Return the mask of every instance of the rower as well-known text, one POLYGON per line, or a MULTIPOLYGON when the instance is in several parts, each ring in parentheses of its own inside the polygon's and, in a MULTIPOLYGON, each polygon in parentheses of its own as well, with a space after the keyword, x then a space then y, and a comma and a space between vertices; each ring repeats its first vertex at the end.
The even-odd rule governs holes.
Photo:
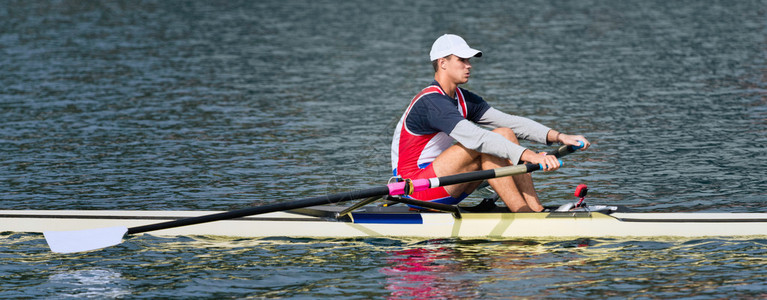
MULTIPOLYGON (((583 151, 591 145, 583 135, 570 135, 554 130, 528 118, 508 114, 494 108, 481 97, 459 86, 468 82, 472 68, 470 58, 482 56, 482 52, 470 47, 463 38, 456 35, 447 34, 438 38, 432 45, 430 56, 435 73, 433 82, 414 97, 396 127, 392 141, 392 167, 395 176, 414 180, 503 167, 525 162, 540 164, 545 172, 559 169, 560 163, 556 157, 540 154, 519 145, 519 140, 523 139, 543 144, 557 143, 574 146, 583 145, 583 151), (493 127, 491 131, 482 126, 493 127)), ((488 180, 511 212, 540 212, 544 209, 537 195, 530 174, 488 180)), ((467 182, 413 193, 410 198, 452 205, 460 202, 477 188, 479 182, 467 182)))

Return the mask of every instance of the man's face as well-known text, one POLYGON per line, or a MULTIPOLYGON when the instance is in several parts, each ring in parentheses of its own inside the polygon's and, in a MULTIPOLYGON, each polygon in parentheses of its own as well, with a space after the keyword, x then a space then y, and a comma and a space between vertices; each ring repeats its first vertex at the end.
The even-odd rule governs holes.
POLYGON ((470 58, 461 58, 454 55, 451 55, 446 58, 442 66, 445 70, 451 79, 457 84, 463 84, 469 81, 470 74, 470 70, 472 67, 470 63, 470 58))

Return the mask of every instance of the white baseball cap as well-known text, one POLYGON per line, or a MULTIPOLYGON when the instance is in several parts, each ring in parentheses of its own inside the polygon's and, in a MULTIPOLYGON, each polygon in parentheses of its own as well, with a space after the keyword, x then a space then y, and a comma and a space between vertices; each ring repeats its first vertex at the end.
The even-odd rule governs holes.
POLYGON ((465 40, 459 36, 451 34, 444 34, 437 39, 433 44, 430 53, 430 59, 433 61, 439 58, 445 57, 452 54, 462 58, 481 57, 483 52, 469 47, 465 40))

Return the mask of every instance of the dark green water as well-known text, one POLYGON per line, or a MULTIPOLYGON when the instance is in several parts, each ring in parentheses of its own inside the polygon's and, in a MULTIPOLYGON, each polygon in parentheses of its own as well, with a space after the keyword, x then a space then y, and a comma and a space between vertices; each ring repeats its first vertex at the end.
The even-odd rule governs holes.
MULTIPOLYGON (((251 1, 215 3, 204 1, 1 1, 0 6, 0 201, 1 209, 69 209, 224 210, 379 185, 387 180, 391 130, 412 96, 432 79, 427 51, 435 38, 446 32, 460 34, 485 55, 475 61, 469 88, 502 110, 527 116, 559 130, 586 135, 595 144, 589 151, 566 157, 566 167, 554 173, 534 175, 540 195, 549 206, 572 201, 571 192, 578 183, 589 184, 592 203, 622 204, 639 211, 766 212, 767 180, 767 1, 485 1, 479 4, 459 3, 432 4, 407 1, 251 1)), ((0 296, 46 298, 92 297, 97 298, 216 298, 497 298, 767 298, 767 242, 764 238, 672 240, 527 240, 267 239, 159 238, 145 235, 104 251, 65 256, 50 254, 40 234, 0 232, 0 296)))

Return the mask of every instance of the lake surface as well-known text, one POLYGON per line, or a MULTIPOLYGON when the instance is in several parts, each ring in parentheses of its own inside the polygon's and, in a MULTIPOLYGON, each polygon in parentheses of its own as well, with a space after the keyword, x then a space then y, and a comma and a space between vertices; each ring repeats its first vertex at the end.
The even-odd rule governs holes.
MULTIPOLYGON (((572 192, 578 183, 589 184, 591 204, 616 204, 647 212, 767 212, 767 1, 485 1, 479 4, 452 2, 441 6, 411 1, 227 1, 5 1, 0 7, 0 201, 2 209, 228 210, 381 185, 388 179, 390 138, 395 124, 411 98, 432 79, 428 50, 435 38, 444 33, 457 33, 485 55, 473 60, 472 80, 465 86, 501 110, 529 117, 561 131, 586 135, 594 144, 590 150, 565 157, 566 166, 556 172, 534 174, 538 191, 547 206, 573 201, 572 192)), ((2 232, 0 238, 0 296, 44 298, 349 298, 353 299, 468 298, 767 298, 767 242, 766 238, 513 240, 312 239, 285 238, 235 239, 204 237, 132 237, 119 246, 86 254, 58 255, 50 253, 41 234, 2 232)), ((549 149, 545 145, 524 144, 540 152, 549 149)))

